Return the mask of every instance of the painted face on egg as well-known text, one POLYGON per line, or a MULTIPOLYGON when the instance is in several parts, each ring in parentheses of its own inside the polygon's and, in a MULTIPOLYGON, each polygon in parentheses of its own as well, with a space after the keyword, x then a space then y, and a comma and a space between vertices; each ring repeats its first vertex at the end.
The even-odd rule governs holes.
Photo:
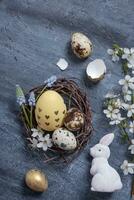
POLYGON ((62 126, 63 122, 66 112, 66 106, 63 99, 60 94, 52 90, 47 90, 49 91, 44 92, 39 98, 36 104, 35 115, 38 126, 42 129, 48 131, 53 131, 58 128, 62 126))

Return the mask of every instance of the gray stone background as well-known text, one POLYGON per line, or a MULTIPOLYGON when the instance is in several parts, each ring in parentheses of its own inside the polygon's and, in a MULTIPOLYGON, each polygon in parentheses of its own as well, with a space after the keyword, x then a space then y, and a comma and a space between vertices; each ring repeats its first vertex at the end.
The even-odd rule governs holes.
POLYGON ((104 96, 109 90, 117 85, 118 81, 122 75, 121 65, 113 63, 107 54, 107 50, 115 42, 120 45, 130 47, 134 45, 134 0, 36 0, 0 0, 0 93, 0 187, 0 200, 32 200, 36 199, 43 200, 116 200, 126 200, 130 199, 131 182, 131 176, 124 177, 119 166, 126 157, 127 147, 120 144, 119 131, 109 126, 105 117, 102 113, 102 105, 104 96), (18 112, 18 108, 16 104, 15 89, 15 84, 18 83, 27 91, 34 86, 42 84, 45 79, 54 74, 59 77, 63 76, 70 77, 74 76, 80 79, 80 85, 87 93, 92 107, 93 117, 94 134, 91 140, 79 157, 67 166, 56 166, 48 164, 44 164, 36 154, 28 149, 23 135, 24 129, 17 116, 18 112), (101 136, 114 130, 116 136, 114 141, 111 146, 111 152, 110 164, 116 168, 121 175, 124 186, 122 190, 111 194, 95 193, 90 191, 90 187, 91 177, 89 173, 91 163, 91 159, 89 155, 89 150, 91 146, 98 142, 101 136), (69 46, 71 33, 75 31, 79 31, 85 33, 91 40, 94 46, 94 51, 91 57, 83 61, 76 58, 72 53, 69 46), (39 168, 46 172, 49 182, 49 187, 48 191, 42 194, 35 194, 26 187, 24 183, 24 178, 25 172, 32 168, 39 168), (88 83, 85 77, 85 70, 88 63, 94 58, 103 58, 107 67, 107 73, 104 80, 94 86, 88 83), (69 65, 68 69, 62 73, 55 65, 60 57, 64 58, 68 61, 69 65))

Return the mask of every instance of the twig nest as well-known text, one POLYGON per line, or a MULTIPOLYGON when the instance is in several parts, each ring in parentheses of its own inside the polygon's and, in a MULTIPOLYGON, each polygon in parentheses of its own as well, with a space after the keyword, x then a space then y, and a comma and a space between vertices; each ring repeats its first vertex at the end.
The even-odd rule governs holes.
POLYGON ((78 109, 76 108, 72 108, 68 110, 65 117, 64 122, 65 127, 69 130, 73 131, 77 131, 80 130, 84 123, 84 117, 83 113, 78 109))
POLYGON ((81 33, 77 32, 75 34, 74 32, 72 36, 71 43, 72 49, 75 55, 80 58, 87 58, 89 55, 90 57, 90 55, 92 51, 92 44, 88 37, 81 33))
MULTIPOLYGON (((41 158, 46 162, 65 162, 67 163, 73 160, 78 154, 85 146, 90 138, 92 129, 91 118, 91 109, 86 95, 81 89, 75 81, 71 79, 61 78, 54 77, 52 76, 41 85, 34 88, 29 91, 29 95, 24 95, 22 89, 17 92, 17 101, 21 107, 23 102, 24 111, 21 109, 20 115, 26 129, 26 134, 25 136, 28 140, 30 146, 32 150, 36 149, 41 154, 41 158), (80 125, 83 123, 82 128, 74 133, 65 128, 60 129, 64 124, 64 120, 66 116, 66 112, 71 108, 76 108, 82 112, 84 117, 84 123, 82 118, 80 121, 80 125), (54 131, 54 133, 50 133, 50 131, 54 131)), ((69 127, 74 130, 74 126, 66 121, 69 127)), ((78 129, 80 126, 75 125, 78 129)), ((29 178, 27 182, 29 183, 29 178)))
POLYGON ((45 192, 43 191, 47 190, 48 186, 48 182, 46 177, 44 173, 39 170, 33 169, 31 170, 30 170, 26 173, 25 180, 27 186, 34 191, 39 192, 45 192))
POLYGON ((60 128, 56 130, 55 130, 52 136, 52 139, 55 145, 59 147, 60 149, 67 150, 67 151, 74 150, 77 146, 76 138, 75 137, 73 133, 64 128, 60 128))
POLYGON ((103 60, 101 59, 95 59, 95 60, 89 63, 86 70, 87 77, 88 77, 90 81, 95 82, 96 82, 103 79, 106 72, 106 66, 103 60))

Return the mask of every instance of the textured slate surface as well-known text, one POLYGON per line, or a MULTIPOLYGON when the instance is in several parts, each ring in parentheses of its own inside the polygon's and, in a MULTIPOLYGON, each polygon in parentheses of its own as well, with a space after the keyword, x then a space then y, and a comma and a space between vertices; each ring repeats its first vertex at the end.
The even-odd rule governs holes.
POLYGON ((97 142, 100 138, 104 134, 112 131, 102 113, 102 107, 103 97, 109 89, 115 86, 121 76, 121 68, 120 64, 113 64, 105 51, 115 42, 123 46, 133 46, 134 42, 133 32, 134 28, 133 17, 134 4, 133 0, 74 0, 68 1, 52 0, 0 0, 0 185, 0 200, 32 200, 36 199, 57 200, 119 200, 128 200, 130 196, 131 177, 124 177, 119 167, 122 162, 126 157, 126 148, 120 144, 119 135, 119 131, 115 129, 116 138, 111 146, 112 155, 111 153, 110 163, 120 172, 124 186, 121 191, 111 194, 104 194, 94 193, 90 191, 91 176, 89 174, 91 159, 89 156, 89 148, 97 142), (52 74, 68 77, 74 76, 80 79, 80 85, 86 91, 91 103, 93 114, 94 135, 82 154, 68 166, 60 166, 46 165, 40 161, 38 156, 28 150, 23 135, 24 130, 22 125, 18 120, 17 116, 18 110, 15 101, 15 84, 18 83, 27 90, 41 83, 52 74), (91 39, 94 45, 94 52, 90 59, 83 61, 79 60, 72 55, 69 46, 70 36, 73 31, 81 31, 88 35, 91 39), (25 187, 23 178, 27 170, 35 167, 40 168, 47 173, 49 181, 49 190, 41 195, 35 194, 25 187), (105 79, 95 86, 88 83, 85 77, 85 70, 88 62, 96 58, 100 58, 104 59, 107 66, 107 73, 105 79), (59 71, 55 64, 60 57, 64 57, 69 63, 68 69, 64 72, 59 71))

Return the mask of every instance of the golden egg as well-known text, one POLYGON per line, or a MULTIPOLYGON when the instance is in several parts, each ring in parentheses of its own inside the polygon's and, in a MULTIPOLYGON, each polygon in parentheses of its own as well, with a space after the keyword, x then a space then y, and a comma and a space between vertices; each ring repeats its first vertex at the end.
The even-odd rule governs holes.
POLYGON ((39 170, 35 169, 31 169, 33 170, 30 170, 26 173, 25 180, 27 186, 34 191, 39 192, 45 192, 43 191, 47 190, 48 186, 48 181, 44 173, 39 170))
POLYGON ((49 131, 53 131, 62 126, 63 122, 66 112, 66 106, 63 99, 61 95, 55 91, 51 90, 47 90, 49 91, 44 92, 39 98, 36 104, 35 114, 36 120, 38 124, 39 127, 44 130, 49 131))

